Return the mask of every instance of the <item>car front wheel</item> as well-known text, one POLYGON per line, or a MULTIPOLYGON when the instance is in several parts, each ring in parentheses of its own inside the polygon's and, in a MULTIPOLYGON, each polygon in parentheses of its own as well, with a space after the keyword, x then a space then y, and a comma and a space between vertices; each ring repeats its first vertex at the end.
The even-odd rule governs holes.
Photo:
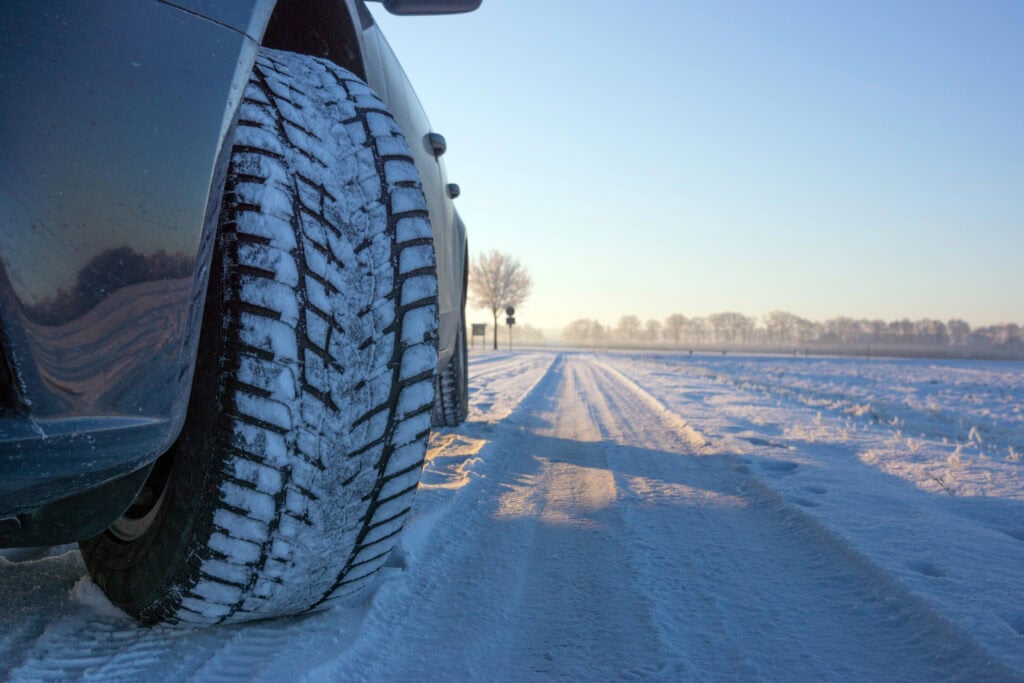
POLYGON ((360 588, 381 565, 397 540, 418 484, 430 424, 436 363, 437 304, 432 240, 425 202, 409 148, 384 104, 356 76, 324 60, 267 49, 260 54, 244 96, 233 145, 189 408, 183 432, 171 451, 159 461, 137 503, 108 532, 80 544, 92 578, 117 605, 146 622, 226 622, 285 615, 323 606, 360 588))

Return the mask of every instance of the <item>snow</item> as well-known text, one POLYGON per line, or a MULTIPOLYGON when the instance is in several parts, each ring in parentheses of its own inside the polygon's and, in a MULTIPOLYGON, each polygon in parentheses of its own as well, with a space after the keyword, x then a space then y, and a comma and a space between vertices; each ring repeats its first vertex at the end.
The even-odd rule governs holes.
POLYGON ((248 415, 288 431, 291 427, 291 415, 287 405, 250 394, 238 392, 235 397, 236 407, 241 414, 248 415))
POLYGON ((422 191, 417 188, 409 188, 401 186, 391 188, 391 209, 394 214, 398 214, 415 211, 421 211, 426 209, 425 200, 422 191))
POLYGON ((387 160, 384 165, 385 177, 389 183, 412 182, 419 182, 419 175, 414 165, 408 161, 396 160, 387 160))
POLYGON ((126 615, 109 601, 101 589, 86 575, 81 577, 70 590, 72 600, 101 616, 117 619, 127 619, 126 615))
POLYGON ((433 263, 434 255, 432 246, 426 245, 420 245, 403 249, 400 255, 399 266, 399 272, 404 275, 410 272, 424 267, 424 264, 428 264, 433 263))
POLYGON ((262 348, 269 346, 273 351, 276 357, 283 360, 297 359, 298 352, 293 328, 281 321, 271 320, 245 312, 240 315, 241 324, 240 337, 243 342, 251 346, 262 348))
POLYGON ((298 272, 293 257, 288 252, 265 245, 256 245, 244 243, 238 246, 238 259, 241 264, 268 271, 273 273, 276 280, 289 286, 294 287, 298 285, 298 272))
MULTIPOLYGON (((1024 363, 611 353, 471 351, 470 416, 466 424, 434 433, 425 471, 401 541, 368 591, 325 612, 240 626, 194 629, 139 626, 111 605, 86 576, 77 550, 67 546, 48 552, 4 551, 0 559, 0 677, 15 680, 501 680, 650 678, 656 680, 1024 680, 1024 477, 1024 363)), ((397 523, 374 530, 385 536, 397 523)))

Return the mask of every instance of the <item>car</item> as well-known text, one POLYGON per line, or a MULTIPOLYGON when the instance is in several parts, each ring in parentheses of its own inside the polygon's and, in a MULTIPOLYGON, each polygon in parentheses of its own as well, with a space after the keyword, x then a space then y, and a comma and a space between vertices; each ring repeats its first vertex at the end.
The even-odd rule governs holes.
MULTIPOLYGON (((411 510, 431 425, 456 425, 466 417, 465 289, 467 265, 466 235, 441 158, 448 143, 431 128, 419 100, 363 0, 173 0, 115 0, 103 3, 14 1, 0 8, 0 118, 0 547, 36 547, 78 542, 89 574, 114 604, 146 623, 224 623, 288 615, 332 605, 368 584, 391 551, 411 510)), ((384 0, 394 14, 441 14, 473 11, 481 0, 384 0)))

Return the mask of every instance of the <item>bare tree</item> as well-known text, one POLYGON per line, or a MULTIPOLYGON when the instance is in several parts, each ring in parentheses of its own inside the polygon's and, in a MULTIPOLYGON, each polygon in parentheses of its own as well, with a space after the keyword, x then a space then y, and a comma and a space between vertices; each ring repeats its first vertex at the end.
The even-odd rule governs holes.
POLYGON ((679 346, 684 329, 687 327, 688 321, 686 317, 680 314, 673 314, 666 318, 663 333, 667 341, 669 341, 675 346, 679 346))
POLYGON ((711 329, 709 322, 704 318, 696 317, 690 319, 687 323, 685 329, 685 336, 690 342, 703 343, 706 341, 711 329))
POLYGON ((635 343, 640 338, 642 326, 638 317, 634 315, 621 316, 615 331, 619 340, 625 343, 635 343))
POLYGON ((861 330, 860 325, 854 320, 848 317, 842 316, 826 320, 824 324, 825 328, 826 340, 836 343, 848 344, 855 343, 861 330))
POLYGON ((748 343, 752 335, 756 321, 742 314, 733 312, 727 312, 709 315, 708 321, 714 331, 714 342, 719 343, 748 343))
POLYGON ((930 319, 923 319, 915 322, 916 333, 919 341, 924 344, 939 345, 944 346, 949 344, 949 337, 946 324, 944 322, 930 319))
POLYGON ((962 346, 966 345, 971 329, 968 323, 960 319, 951 319, 946 324, 951 344, 957 346, 962 346))
POLYGON ((887 323, 883 320, 876 319, 872 320, 866 321, 866 331, 870 336, 872 341, 877 343, 882 341, 886 338, 887 323))
POLYGON ((497 349, 498 314, 507 306, 518 306, 529 296, 532 286, 532 280, 528 273, 518 260, 510 255, 495 250, 477 254, 470 264, 469 287, 474 298, 474 302, 477 307, 491 310, 494 320, 494 349, 497 349))
POLYGON ((764 322, 768 344, 789 344, 794 335, 795 317, 793 314, 784 311, 776 310, 764 317, 764 322))
POLYGON ((1007 346, 1021 344, 1024 339, 1021 326, 1015 323, 1005 323, 981 327, 973 330, 969 337, 968 345, 983 348, 987 346, 1007 346))
POLYGON ((662 323, 653 319, 646 320, 644 327, 644 340, 651 345, 657 343, 660 337, 662 329, 662 323))
POLYGON ((915 328, 912 322, 906 318, 888 323, 888 331, 897 341, 905 343, 914 341, 915 332, 915 328))
POLYGON ((590 319, 578 319, 566 326, 563 335, 564 340, 572 344, 579 345, 598 345, 604 343, 607 335, 607 330, 599 321, 590 319))

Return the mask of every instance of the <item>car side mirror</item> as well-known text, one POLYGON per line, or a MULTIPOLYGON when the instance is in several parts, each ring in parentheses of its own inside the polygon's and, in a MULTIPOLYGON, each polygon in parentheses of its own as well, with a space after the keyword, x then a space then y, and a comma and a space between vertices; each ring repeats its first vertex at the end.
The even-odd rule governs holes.
POLYGON ((480 5, 482 0, 371 0, 382 2, 388 12, 397 15, 434 15, 464 13, 476 10, 480 5))

